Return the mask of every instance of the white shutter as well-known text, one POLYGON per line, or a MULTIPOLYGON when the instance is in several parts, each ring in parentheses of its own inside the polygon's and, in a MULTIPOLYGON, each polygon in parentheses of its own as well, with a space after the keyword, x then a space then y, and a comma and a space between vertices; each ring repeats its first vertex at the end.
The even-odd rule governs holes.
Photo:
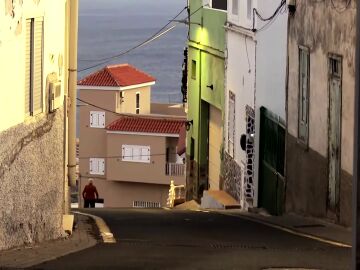
POLYGON ((122 155, 122 160, 125 161, 132 161, 133 152, 131 147, 126 145, 125 145, 121 148, 123 148, 122 155))
POLYGON ((203 0, 203 6, 210 7, 211 7, 211 2, 213 1, 209 0, 203 0))
POLYGON ((25 52, 25 115, 28 115, 27 116, 31 114, 31 65, 32 45, 31 37, 32 33, 32 20, 27 18, 26 23, 26 31, 25 52))
POLYGON ((129 145, 123 145, 122 148, 122 160, 125 161, 135 162, 150 163, 150 146, 129 145))
POLYGON ((237 16, 239 12, 238 1, 240 0, 232 0, 232 14, 237 16))
POLYGON ((101 158, 90 158, 90 174, 95 175, 105 175, 105 159, 101 158))
POLYGON ((144 147, 142 148, 141 149, 141 156, 142 154, 141 159, 142 161, 148 163, 150 162, 150 147, 144 147))
POLYGON ((105 112, 94 111, 90 111, 90 127, 95 128, 105 128, 105 112))
POLYGON ((141 160, 142 159, 141 154, 142 154, 141 149, 141 148, 135 146, 134 148, 133 146, 133 156, 132 160, 135 161, 141 160))
POLYGON ((105 128, 105 112, 99 112, 99 127, 101 128, 105 128))
POLYGON ((33 109, 35 114, 39 113, 43 111, 43 93, 42 89, 43 77, 43 24, 43 18, 36 18, 34 21, 34 36, 33 34, 34 40, 34 50, 33 73, 33 109))

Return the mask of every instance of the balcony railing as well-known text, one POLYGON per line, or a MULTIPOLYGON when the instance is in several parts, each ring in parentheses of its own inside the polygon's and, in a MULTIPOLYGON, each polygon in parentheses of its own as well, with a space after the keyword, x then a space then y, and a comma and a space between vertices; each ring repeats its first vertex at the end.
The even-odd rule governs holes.
POLYGON ((173 176, 184 176, 185 174, 185 164, 170 163, 166 163, 166 175, 173 176))

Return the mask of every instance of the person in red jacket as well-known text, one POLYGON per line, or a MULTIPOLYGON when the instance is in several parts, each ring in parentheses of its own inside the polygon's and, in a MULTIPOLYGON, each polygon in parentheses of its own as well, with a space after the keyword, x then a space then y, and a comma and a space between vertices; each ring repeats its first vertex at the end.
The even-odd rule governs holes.
POLYGON ((84 208, 95 208, 95 203, 99 196, 96 188, 94 184, 93 186, 93 179, 90 178, 89 181, 88 185, 86 185, 82 193, 82 194, 84 201, 84 208))

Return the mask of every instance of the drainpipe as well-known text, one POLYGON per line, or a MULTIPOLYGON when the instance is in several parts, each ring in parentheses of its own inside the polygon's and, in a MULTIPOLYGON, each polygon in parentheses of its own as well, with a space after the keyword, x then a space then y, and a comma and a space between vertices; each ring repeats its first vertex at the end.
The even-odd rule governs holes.
POLYGON ((70 186, 75 187, 76 185, 76 107, 77 85, 77 54, 78 32, 78 0, 70 0, 70 20, 69 53, 69 78, 68 82, 69 88, 69 94, 68 119, 69 123, 68 130, 68 181, 70 186))
POLYGON ((359 183, 360 175, 360 133, 360 4, 357 2, 356 23, 356 35, 355 76, 355 96, 354 119, 354 150, 353 173, 353 201, 352 205, 353 213, 353 218, 352 229, 353 233, 352 254, 352 269, 360 269, 360 256, 359 252, 360 240, 359 232, 360 220, 360 187, 359 183))

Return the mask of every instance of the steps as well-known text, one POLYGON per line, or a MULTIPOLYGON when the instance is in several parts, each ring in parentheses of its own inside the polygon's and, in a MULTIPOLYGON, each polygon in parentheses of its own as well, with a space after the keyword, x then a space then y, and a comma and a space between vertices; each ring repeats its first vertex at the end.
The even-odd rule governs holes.
POLYGON ((205 209, 241 209, 240 205, 234 198, 224 191, 210 190, 206 191, 205 190, 201 200, 201 204, 200 208, 205 209))

